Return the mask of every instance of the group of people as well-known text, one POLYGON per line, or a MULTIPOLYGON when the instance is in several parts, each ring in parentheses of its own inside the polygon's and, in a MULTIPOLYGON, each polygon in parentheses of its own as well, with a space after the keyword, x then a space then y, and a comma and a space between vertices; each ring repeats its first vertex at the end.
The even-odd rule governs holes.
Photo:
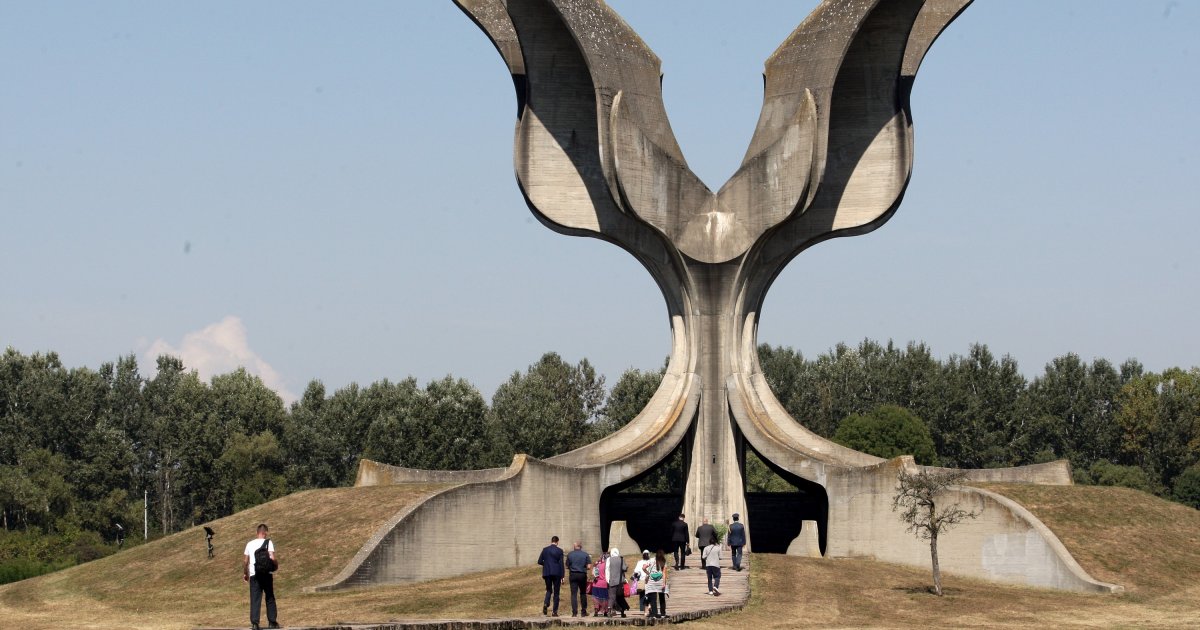
MULTIPOLYGON (((720 562, 722 549, 721 542, 708 518, 703 518, 701 526, 696 529, 695 536, 701 555, 701 566, 705 569, 707 576, 708 594, 718 596, 721 576, 720 562)), ((689 528, 684 514, 680 514, 677 521, 672 524, 672 541, 675 570, 687 570, 687 558, 691 553, 689 542, 689 528)), ((733 570, 742 571, 743 550, 746 543, 746 534, 744 525, 740 521, 740 515, 736 513, 732 514, 733 523, 729 526, 725 541, 731 551, 733 570)))
POLYGON ((581 541, 574 542, 572 551, 564 555, 558 544, 560 539, 553 535, 550 545, 543 549, 538 561, 541 566, 545 589, 542 614, 557 617, 560 601, 560 585, 569 582, 572 616, 588 616, 588 598, 592 600, 593 616, 615 616, 626 617, 630 609, 629 598, 636 597, 641 611, 651 618, 666 617, 666 598, 669 592, 667 555, 661 550, 652 556, 649 550, 643 550, 641 558, 632 569, 616 547, 606 550, 602 549, 594 562, 591 556, 583 550, 581 541))
MULTIPOLYGON (((545 585, 542 614, 557 617, 560 603, 560 588, 563 583, 569 583, 572 617, 588 616, 587 602, 590 595, 593 606, 593 616, 626 616, 631 607, 628 598, 636 597, 640 611, 650 618, 667 617, 666 604, 670 591, 669 570, 687 570, 687 558, 691 553, 689 528, 683 513, 671 525, 673 564, 669 568, 666 554, 661 548, 654 554, 645 549, 632 570, 617 548, 601 549, 595 561, 583 550, 581 541, 575 541, 572 550, 565 554, 559 546, 559 536, 552 536, 550 545, 543 549, 538 559, 545 585)), ((702 566, 707 573, 708 595, 720 596, 722 544, 707 517, 695 533, 702 566)), ((731 550, 734 571, 741 571, 746 535, 739 515, 735 513, 725 540, 731 550)))
MULTIPOLYGON (((666 555, 662 549, 653 554, 645 549, 632 570, 616 548, 601 550, 595 561, 583 550, 581 541, 575 542, 571 551, 565 554, 559 546, 559 536, 553 536, 550 545, 543 549, 538 560, 545 584, 542 614, 558 616, 561 585, 569 580, 572 616, 588 616, 587 599, 591 599, 595 616, 626 616, 631 607, 627 598, 636 597, 639 609, 651 618, 665 617, 667 598, 670 592, 669 570, 687 570, 687 557, 691 554, 688 525, 682 513, 671 526, 674 563, 669 568, 666 555)), ((278 569, 278 560, 265 523, 256 527, 256 537, 246 544, 243 555, 242 578, 250 586, 250 618, 252 629, 259 630, 261 604, 265 601, 269 628, 278 628, 272 573, 278 569)), ((720 596, 722 545, 707 517, 694 534, 701 552, 701 565, 706 569, 709 595, 720 596)), ((734 571, 742 570, 742 550, 746 541, 744 526, 735 512, 725 540, 731 550, 734 571)))

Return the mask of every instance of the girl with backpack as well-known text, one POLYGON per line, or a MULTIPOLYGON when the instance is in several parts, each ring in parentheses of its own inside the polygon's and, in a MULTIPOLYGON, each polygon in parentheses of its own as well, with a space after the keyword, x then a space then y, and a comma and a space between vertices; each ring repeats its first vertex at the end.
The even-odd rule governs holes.
POLYGON ((648 570, 645 586, 645 593, 649 606, 648 618, 661 618, 666 617, 666 599, 668 591, 668 573, 666 557, 664 551, 659 548, 648 570))

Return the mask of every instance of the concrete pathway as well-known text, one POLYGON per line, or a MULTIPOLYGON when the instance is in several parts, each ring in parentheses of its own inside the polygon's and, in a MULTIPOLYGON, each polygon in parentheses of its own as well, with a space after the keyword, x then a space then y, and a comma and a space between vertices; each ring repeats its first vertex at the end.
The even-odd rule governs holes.
MULTIPOLYGON (((624 618, 611 618, 595 617, 571 618, 569 598, 564 590, 560 606, 560 617, 542 617, 470 619, 397 619, 384 622, 370 622, 348 621, 326 626, 285 626, 290 630, 453 630, 481 628, 487 630, 512 630, 528 628, 549 628, 569 626, 645 626, 699 619, 743 608, 749 598, 749 558, 743 564, 743 571, 733 572, 728 558, 722 558, 721 596, 707 595, 706 572, 698 566, 698 555, 692 555, 697 562, 684 571, 671 571, 669 575, 671 594, 667 601, 668 619, 649 619, 637 609, 636 600, 630 602, 633 607, 624 618)), ((232 628, 205 628, 200 630, 235 630, 232 628)))

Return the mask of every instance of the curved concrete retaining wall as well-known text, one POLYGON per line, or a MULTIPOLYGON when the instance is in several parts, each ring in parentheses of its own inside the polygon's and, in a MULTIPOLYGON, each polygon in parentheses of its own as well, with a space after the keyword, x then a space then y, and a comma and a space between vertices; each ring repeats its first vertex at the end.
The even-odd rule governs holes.
POLYGON ((600 541, 599 499, 601 491, 598 470, 563 468, 518 455, 500 480, 468 483, 438 493, 403 511, 379 528, 345 569, 329 583, 315 588, 320 591, 385 583, 401 583, 455 576, 469 572, 534 564, 553 534, 564 540, 600 541))
MULTIPOLYGON (((978 514, 976 519, 963 522, 939 537, 939 561, 944 572, 1003 582, 1081 592, 1117 592, 1123 587, 1094 580, 1081 568, 1054 534, 1025 508, 1006 498, 985 490, 968 487, 950 489, 949 499, 978 514)), ((902 457, 871 467, 830 471, 827 488, 829 495, 829 529, 826 556, 865 557, 930 569, 931 565, 929 545, 908 532, 892 506, 897 476, 902 469, 917 471, 911 457, 902 457)))

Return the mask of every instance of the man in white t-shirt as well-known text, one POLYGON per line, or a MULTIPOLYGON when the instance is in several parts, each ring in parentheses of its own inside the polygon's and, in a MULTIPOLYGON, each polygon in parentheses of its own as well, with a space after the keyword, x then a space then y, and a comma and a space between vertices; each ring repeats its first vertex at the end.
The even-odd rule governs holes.
POLYGON ((268 526, 260 523, 257 527, 257 536, 245 545, 243 563, 243 580, 250 585, 250 621, 253 630, 261 630, 259 625, 261 604, 264 594, 266 601, 268 628, 280 628, 277 619, 276 601, 273 589, 273 571, 278 570, 278 563, 273 542, 268 537, 268 526), (270 567, 260 567, 266 570, 258 570, 255 553, 265 546, 270 559, 270 567))

